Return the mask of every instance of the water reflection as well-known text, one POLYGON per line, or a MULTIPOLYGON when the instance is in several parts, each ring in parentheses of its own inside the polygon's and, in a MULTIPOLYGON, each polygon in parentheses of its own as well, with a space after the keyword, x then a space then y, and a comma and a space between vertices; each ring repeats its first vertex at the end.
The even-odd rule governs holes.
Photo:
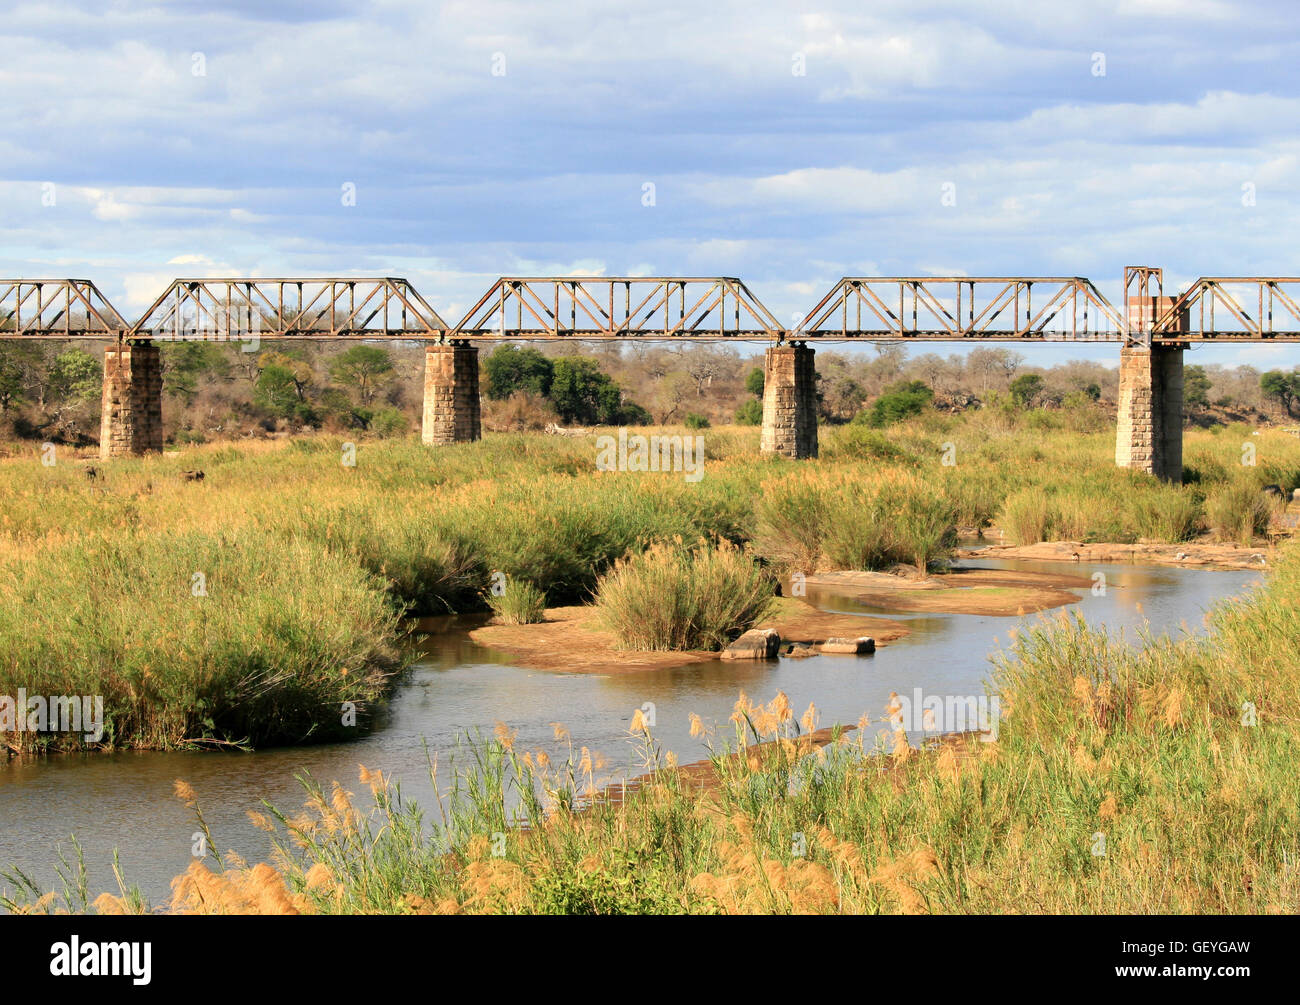
MULTIPOLYGON (((269 851, 268 836, 252 827, 245 814, 266 800, 284 809, 296 809, 303 799, 295 774, 308 773, 320 781, 341 780, 351 791, 362 791, 356 767, 380 768, 401 780, 404 792, 433 809, 427 755, 437 754, 444 769, 458 733, 504 721, 517 731, 521 747, 555 749, 552 722, 565 723, 576 745, 602 752, 613 768, 634 769, 627 729, 635 708, 654 708, 656 738, 684 762, 705 756, 703 741, 688 734, 691 712, 724 728, 739 691, 764 702, 783 689, 800 715, 811 701, 821 710, 821 724, 856 723, 864 712, 879 719, 892 691, 979 695, 989 674, 988 658, 1013 626, 1038 619, 973 615, 901 614, 872 610, 849 597, 810 591, 809 600, 823 609, 852 614, 883 614, 906 623, 911 634, 867 657, 825 656, 764 662, 707 662, 635 673, 569 674, 512 668, 506 657, 477 646, 464 633, 480 620, 425 622, 424 658, 400 685, 383 728, 356 743, 238 753, 139 753, 57 758, 0 766, 0 867, 16 864, 45 884, 54 882, 55 847, 75 833, 85 850, 93 892, 114 888, 108 865, 117 846, 126 875, 156 900, 166 897, 169 881, 188 866, 195 827, 190 813, 172 796, 173 779, 184 778, 195 787, 218 842, 253 860, 269 851)), ((1158 633, 1202 632, 1204 611, 1217 599, 1244 591, 1260 574, 1127 566, 968 561, 966 567, 1052 571, 1088 576, 1102 570, 1108 581, 1104 596, 1082 589, 1076 609, 1092 622, 1132 638, 1143 624, 1158 633)))

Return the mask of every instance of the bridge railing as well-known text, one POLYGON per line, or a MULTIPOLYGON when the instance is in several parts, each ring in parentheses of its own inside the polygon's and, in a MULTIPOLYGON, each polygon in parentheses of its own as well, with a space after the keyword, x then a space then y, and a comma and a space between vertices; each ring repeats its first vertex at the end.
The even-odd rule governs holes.
POLYGON ((633 336, 662 338, 701 337, 777 338, 785 330, 739 278, 725 277, 500 277, 448 335, 453 338, 603 339, 633 336))
POLYGON ((966 339, 1118 340, 1123 337, 1126 322, 1089 280, 1078 277, 844 277, 810 311, 789 337, 798 339, 823 337, 875 339, 903 338, 943 340, 966 339))
POLYGON ((47 338, 53 336, 69 339, 85 338, 100 339, 121 333, 129 325, 90 280, 64 279, 32 280, 0 280, 0 338, 47 338))
POLYGON ((246 340, 251 334, 261 338, 360 339, 381 337, 440 338, 449 326, 404 278, 386 278, 236 279, 177 279, 159 296, 130 330, 129 337, 164 341, 195 340, 246 340))
POLYGON ((1183 293, 1172 299, 1155 321, 1151 331, 1153 340, 1206 339, 1279 340, 1290 341, 1300 340, 1300 277, 1203 277, 1198 279, 1183 293))

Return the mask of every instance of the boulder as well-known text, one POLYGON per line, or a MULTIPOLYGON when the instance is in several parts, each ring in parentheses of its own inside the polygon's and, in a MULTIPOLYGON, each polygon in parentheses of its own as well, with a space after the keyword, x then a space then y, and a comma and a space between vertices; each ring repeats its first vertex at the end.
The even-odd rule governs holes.
POLYGON ((793 643, 787 651, 786 655, 791 658, 805 658, 813 656, 817 654, 816 650, 812 645, 803 643, 793 643))
POLYGON ((780 646, 780 636, 774 629, 752 629, 739 636, 721 655, 721 659, 765 659, 777 657, 780 646))
POLYGON ((839 638, 830 638, 820 645, 820 651, 824 653, 857 655, 873 653, 875 649, 875 642, 873 638, 864 636, 853 639, 839 638))

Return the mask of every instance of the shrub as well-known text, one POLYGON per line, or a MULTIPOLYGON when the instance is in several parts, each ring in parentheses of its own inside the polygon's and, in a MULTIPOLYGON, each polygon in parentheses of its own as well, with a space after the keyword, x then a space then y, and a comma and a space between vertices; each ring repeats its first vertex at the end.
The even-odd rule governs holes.
POLYGON ((1171 543, 1186 541, 1195 536, 1202 513, 1201 507, 1196 498, 1187 491, 1163 486, 1157 492, 1146 496, 1137 496, 1134 501, 1135 521, 1139 534, 1144 537, 1171 543))
POLYGON ((899 382, 887 389, 873 404, 869 410, 860 411, 852 421, 859 422, 878 428, 890 425, 909 417, 921 414, 934 398, 934 392, 921 380, 899 382))
POLYGON ((774 609, 773 581, 747 556, 733 545, 701 545, 690 550, 677 542, 655 546, 620 563, 598 583, 596 603, 602 625, 614 632, 619 648, 650 650, 719 650, 774 609))
POLYGON ((500 595, 489 593, 486 598, 488 605, 494 613, 504 624, 519 625, 540 623, 545 620, 546 598, 545 592, 529 582, 517 579, 509 579, 500 595))
POLYGON ((1205 506, 1207 522, 1217 538, 1223 541, 1235 541, 1249 546, 1255 536, 1266 534, 1269 525, 1271 506, 1252 480, 1239 479, 1209 494, 1205 506))
POLYGON ((381 438, 389 438, 405 436, 409 425, 406 415, 394 407, 386 406, 375 410, 370 423, 370 429, 381 438))
POLYGON ((709 428, 710 424, 707 418, 697 413, 687 413, 683 420, 683 424, 689 429, 695 430, 709 428))
POLYGON ((1052 529, 1052 508, 1041 489, 1027 489, 1009 496, 997 521, 999 526, 1016 544, 1023 545, 1034 544, 1047 540, 1052 529))
MULTIPOLYGON (((51 549, 37 561, 13 560, 0 572, 0 694, 15 694, 20 686, 35 694, 104 696, 105 746, 167 748, 211 740, 260 744, 340 739, 355 732, 341 725, 338 710, 343 702, 356 702, 363 721, 386 695, 391 676, 402 666, 397 652, 398 618, 376 581, 347 557, 332 555, 313 544, 255 530, 167 534, 151 527, 146 535, 121 534, 51 549)), ((82 734, 21 734, 20 742, 80 747, 82 734)))
POLYGON ((762 402, 757 399, 748 399, 736 411, 734 419, 735 423, 739 425, 757 426, 761 424, 762 418, 762 402))

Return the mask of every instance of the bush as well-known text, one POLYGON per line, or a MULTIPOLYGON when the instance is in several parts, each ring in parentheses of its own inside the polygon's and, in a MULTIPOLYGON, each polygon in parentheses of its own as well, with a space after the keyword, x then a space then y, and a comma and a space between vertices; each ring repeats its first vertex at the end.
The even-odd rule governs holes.
POLYGON ((657 545, 619 564, 598 583, 596 603, 602 625, 614 632, 619 648, 647 650, 719 650, 754 624, 774 608, 774 583, 751 559, 733 545, 685 547, 678 543, 657 545))
POLYGON ((527 581, 512 579, 507 582, 501 595, 490 593, 486 596, 487 603, 496 616, 506 625, 519 625, 540 623, 545 620, 546 598, 545 592, 527 581))
POLYGON ((1270 505, 1253 481, 1243 479, 1232 482, 1209 495, 1206 500, 1206 518, 1211 529, 1220 541, 1236 541, 1245 545, 1251 544, 1255 536, 1267 533, 1271 512, 1270 505))
MULTIPOLYGON (((376 581, 352 561, 311 544, 252 529, 170 534, 151 528, 145 536, 123 534, 63 546, 43 554, 39 561, 12 560, 0 571, 0 693, 13 695, 20 686, 37 695, 102 695, 106 732, 101 744, 114 747, 175 748, 209 739, 253 745, 341 739, 356 732, 340 723, 341 703, 356 702, 363 724, 386 695, 391 677, 400 667, 398 617, 376 581)), ((84 743, 81 733, 20 733, 17 742, 79 748, 84 743)))
POLYGON ((751 399, 746 401, 736 410, 734 422, 739 425, 757 426, 761 424, 762 418, 762 402, 757 399, 751 399))
POLYGON ((707 418, 697 413, 687 413, 684 418, 683 423, 686 428, 694 430, 709 428, 710 424, 707 418))
POLYGON ((1041 489, 1028 489, 1009 496, 997 521, 1000 528, 1018 545, 1034 544, 1047 540, 1052 530, 1052 507, 1041 489))
POLYGON ((864 423, 875 428, 881 428, 920 414, 930 405, 934 397, 933 391, 922 381, 903 381, 889 387, 873 404, 869 410, 860 411, 852 421, 856 423, 864 423))
POLYGON ((376 409, 370 421, 370 429, 381 438, 391 438, 404 436, 407 432, 409 425, 406 415, 395 407, 387 406, 376 409))

